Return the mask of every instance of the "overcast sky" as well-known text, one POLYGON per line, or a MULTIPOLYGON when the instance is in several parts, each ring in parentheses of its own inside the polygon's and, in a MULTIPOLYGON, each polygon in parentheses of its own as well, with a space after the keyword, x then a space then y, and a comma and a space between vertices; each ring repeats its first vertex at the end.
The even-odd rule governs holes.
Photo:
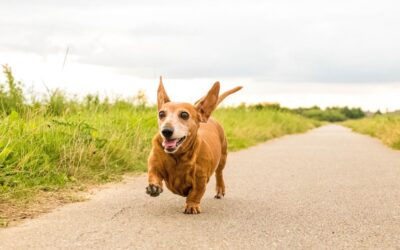
POLYGON ((16 78, 23 81, 27 87, 33 85, 36 91, 41 92, 48 88, 60 88, 74 94, 97 93, 102 95, 125 96, 133 95, 140 89, 144 89, 153 102, 159 74, 164 76, 166 88, 172 98, 181 101, 194 101, 217 80, 221 81, 223 90, 240 84, 245 87, 241 92, 227 99, 227 103, 252 102, 279 102, 284 106, 337 105, 361 106, 366 109, 400 109, 400 2, 387 0, 373 1, 278 0, 274 1, 173 1, 99 0, 95 1, 59 0, 0 1, 0 64, 8 63, 14 70, 16 78), (69 52, 63 67, 67 47, 69 52))

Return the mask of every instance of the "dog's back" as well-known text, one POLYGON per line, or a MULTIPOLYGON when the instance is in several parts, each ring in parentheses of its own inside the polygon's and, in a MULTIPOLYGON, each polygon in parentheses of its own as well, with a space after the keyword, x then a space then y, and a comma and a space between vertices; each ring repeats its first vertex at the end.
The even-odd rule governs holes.
POLYGON ((198 156, 197 164, 204 166, 210 164, 210 169, 208 170, 212 172, 208 174, 212 174, 215 170, 217 166, 220 161, 222 155, 226 153, 227 144, 223 128, 215 119, 211 118, 205 123, 201 123, 198 132, 199 139, 202 141, 202 147, 201 152, 198 156), (207 155, 206 151, 211 152, 213 157, 203 157, 207 155))

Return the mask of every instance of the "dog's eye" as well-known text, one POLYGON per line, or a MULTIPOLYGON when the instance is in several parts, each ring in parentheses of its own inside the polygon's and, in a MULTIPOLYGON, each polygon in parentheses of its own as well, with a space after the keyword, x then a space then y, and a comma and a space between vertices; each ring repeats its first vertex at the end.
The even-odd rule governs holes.
POLYGON ((186 112, 184 111, 180 113, 180 117, 185 120, 189 119, 189 114, 186 112))
POLYGON ((160 111, 158 115, 159 117, 159 119, 161 119, 165 118, 166 114, 165 115, 165 111, 160 111))

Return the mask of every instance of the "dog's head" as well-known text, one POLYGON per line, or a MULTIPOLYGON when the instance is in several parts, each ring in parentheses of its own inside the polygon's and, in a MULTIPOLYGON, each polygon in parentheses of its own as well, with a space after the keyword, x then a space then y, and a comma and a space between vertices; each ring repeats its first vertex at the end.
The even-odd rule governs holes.
POLYGON ((188 103, 181 103, 171 102, 164 88, 161 77, 158 92, 157 98, 158 106, 158 118, 159 132, 162 138, 162 146, 166 153, 176 153, 180 148, 191 141, 190 139, 197 135, 197 131, 201 122, 207 122, 211 114, 218 104, 218 98, 220 87, 219 82, 216 82, 209 91, 206 96, 202 98, 193 105, 188 103))

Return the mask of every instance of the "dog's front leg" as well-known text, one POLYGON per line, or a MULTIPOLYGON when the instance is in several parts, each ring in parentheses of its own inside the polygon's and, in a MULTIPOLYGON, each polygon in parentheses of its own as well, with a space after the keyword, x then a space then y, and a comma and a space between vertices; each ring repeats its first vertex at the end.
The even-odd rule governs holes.
POLYGON ((162 177, 157 167, 158 166, 160 165, 159 161, 151 154, 148 161, 148 181, 149 185, 146 188, 146 193, 153 197, 155 197, 159 196, 159 194, 163 192, 162 183, 163 178, 162 177))
POLYGON ((155 197, 159 196, 159 194, 163 192, 162 183, 162 179, 154 168, 149 168, 148 175, 148 181, 149 185, 146 188, 146 193, 153 197, 155 197))
POLYGON ((156 197, 163 192, 162 183, 162 178, 157 175, 156 171, 149 171, 148 174, 148 180, 149 184, 146 188, 146 193, 153 197, 156 197))
POLYGON ((206 188, 207 181, 207 177, 197 177, 194 185, 192 189, 189 193, 186 200, 186 204, 184 213, 187 214, 199 214, 201 211, 200 206, 200 202, 205 192, 206 188))

